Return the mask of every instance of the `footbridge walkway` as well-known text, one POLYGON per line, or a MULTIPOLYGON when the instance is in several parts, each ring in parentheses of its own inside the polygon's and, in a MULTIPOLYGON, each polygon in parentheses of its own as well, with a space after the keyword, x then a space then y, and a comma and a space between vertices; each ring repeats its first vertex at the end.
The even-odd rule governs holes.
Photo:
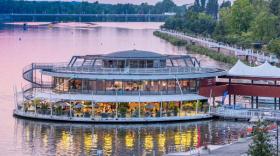
POLYGON ((220 48, 233 52, 235 56, 246 56, 250 57, 255 58, 260 62, 265 63, 263 62, 267 61, 271 63, 279 63, 279 59, 276 56, 272 55, 265 55, 262 51, 262 53, 255 52, 254 53, 252 49, 243 49, 236 47, 231 46, 223 43, 217 42, 211 39, 205 38, 194 37, 184 33, 172 30, 171 30, 162 29, 157 31, 164 33, 165 33, 178 38, 191 41, 196 42, 210 48, 220 48))
POLYGON ((252 118, 263 119, 263 120, 272 121, 280 121, 280 111, 274 110, 266 110, 248 109, 231 109, 225 108, 219 107, 221 108, 212 108, 211 111, 211 115, 213 115, 215 117, 227 118, 238 119, 243 119, 248 120, 252 118))

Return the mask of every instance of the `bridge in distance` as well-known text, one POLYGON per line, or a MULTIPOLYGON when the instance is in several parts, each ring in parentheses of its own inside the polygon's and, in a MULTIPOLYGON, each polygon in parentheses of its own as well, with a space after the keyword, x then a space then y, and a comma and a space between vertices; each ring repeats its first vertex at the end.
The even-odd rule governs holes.
POLYGON ((70 21, 83 22, 87 22, 94 21, 92 22, 99 21, 125 21, 123 22, 130 21, 148 22, 152 21, 161 22, 165 21, 168 17, 173 16, 173 14, 0 14, 0 21, 18 22, 19 21, 31 22, 42 21, 70 21))

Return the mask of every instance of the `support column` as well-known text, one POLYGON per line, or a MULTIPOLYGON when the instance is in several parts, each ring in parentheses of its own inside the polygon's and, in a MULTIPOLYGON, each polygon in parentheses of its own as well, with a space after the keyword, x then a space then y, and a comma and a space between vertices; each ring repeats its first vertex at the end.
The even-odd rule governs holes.
POLYGON ((51 101, 51 118, 53 115, 53 103, 51 101))
POLYGON ((213 97, 213 99, 212 104, 214 108, 215 106, 215 97, 213 97))
POLYGON ((276 110, 277 100, 277 98, 274 98, 274 110, 276 110))
POLYGON ((260 108, 259 107, 258 95, 257 97, 256 95, 256 109, 260 108))
POLYGON ((180 106, 179 115, 181 118, 182 108, 182 101, 180 101, 180 106))
POLYGON ((92 110, 91 114, 91 118, 94 118, 94 101, 92 99, 91 106, 92 110))
POLYGON ((116 102, 116 118, 118 118, 118 102, 116 102))
POLYGON ((160 103, 160 117, 162 117, 162 100, 160 103))
POLYGON ((50 94, 49 99, 51 110, 51 118, 53 115, 53 105, 51 93, 50 94))
MULTIPOLYGON (((251 96, 251 107, 253 110, 254 106, 254 96, 251 96)), ((254 84, 254 80, 251 80, 251 84, 254 84)))
MULTIPOLYGON (((42 73, 41 71, 41 75, 40 79, 41 77, 41 83, 40 81, 41 85, 43 84, 42 77, 42 73)), ((41 92, 43 89, 41 86, 41 92)))
MULTIPOLYGON (((231 107, 231 96, 230 92, 228 92, 229 94, 229 104, 231 107)), ((230 89, 231 82, 231 78, 229 78, 229 87, 230 89)))
POLYGON ((198 112, 198 106, 199 100, 197 100, 196 103, 196 115, 198 112))
MULTIPOLYGON (((274 110, 278 109, 277 108, 277 98, 275 96, 274 101, 274 110)), ((275 88, 277 85, 277 81, 274 81, 275 88)))
MULTIPOLYGON (((15 100, 14 98, 15 102, 15 108, 17 111, 19 107, 18 106, 18 97, 16 96, 18 96, 16 87, 14 85, 14 96, 15 100)), ((23 111, 24 109, 24 103, 23 105, 23 111)))
POLYGON ((251 96, 251 107, 253 110, 254 106, 254 96, 251 96))
POLYGON ((72 102, 70 100, 70 120, 72 117, 72 102))
POLYGON ((280 111, 280 97, 278 100, 279 104, 278 105, 280 111))
POLYGON ((141 115, 141 111, 140 113, 141 109, 140 102, 139 100, 138 112, 138 116, 140 119, 141 115))
POLYGON ((140 119, 141 115, 141 110, 140 97, 140 93, 139 91, 139 96, 138 109, 139 109, 138 112, 138 116, 140 119))
MULTIPOLYGON (((37 106, 36 102, 34 102, 35 108, 35 115, 37 115, 37 106)), ((33 101, 34 101, 34 100, 33 99, 33 101)))
POLYGON ((234 109, 236 105, 236 95, 234 93, 234 109))

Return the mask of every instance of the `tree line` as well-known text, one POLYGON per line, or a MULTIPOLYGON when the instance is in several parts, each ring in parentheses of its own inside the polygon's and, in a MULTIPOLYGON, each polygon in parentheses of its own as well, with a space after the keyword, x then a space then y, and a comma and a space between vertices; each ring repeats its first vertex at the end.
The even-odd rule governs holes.
POLYGON ((1 8, 0 10, 0 14, 18 13, 35 14, 162 14, 166 12, 174 12, 178 13, 186 11, 184 6, 178 6, 171 0, 164 0, 159 2, 154 5, 150 5, 146 3, 143 3, 139 5, 129 4, 115 4, 117 5, 109 4, 102 4, 97 1, 92 3, 86 1, 80 2, 71 1, 73 2, 53 1, 55 2, 45 1, 36 1, 14 0, 0 0, 0 4, 1 8))
POLYGON ((182 32, 210 37, 220 42, 223 42, 232 45, 236 45, 245 48, 252 48, 256 44, 263 44, 262 50, 274 53, 278 56, 280 56, 280 0, 236 0, 232 5, 230 1, 224 1, 220 6, 216 0, 195 0, 194 5, 189 8, 184 14, 178 14, 174 17, 168 19, 163 26, 165 28, 177 30, 182 32))

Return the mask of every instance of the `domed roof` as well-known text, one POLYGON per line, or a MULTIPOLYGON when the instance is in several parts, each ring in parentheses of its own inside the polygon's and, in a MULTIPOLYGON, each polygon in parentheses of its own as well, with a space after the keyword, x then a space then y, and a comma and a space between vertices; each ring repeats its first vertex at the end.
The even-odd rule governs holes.
POLYGON ((122 51, 110 53, 106 55, 104 55, 105 57, 120 58, 155 58, 164 57, 164 55, 154 52, 147 51, 135 50, 128 50, 126 51, 122 51))

